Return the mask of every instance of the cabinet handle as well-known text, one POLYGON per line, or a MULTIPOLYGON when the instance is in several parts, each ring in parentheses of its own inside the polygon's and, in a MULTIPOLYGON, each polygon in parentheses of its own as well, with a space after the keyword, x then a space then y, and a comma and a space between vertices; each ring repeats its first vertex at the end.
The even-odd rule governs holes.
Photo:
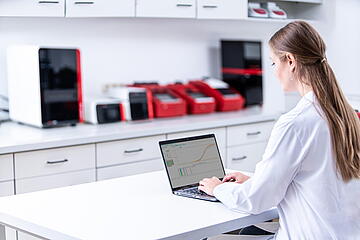
POLYGON ((94 4, 94 2, 93 1, 81 2, 77 1, 75 2, 74 3, 74 4, 81 5, 87 5, 94 4))
POLYGON ((130 150, 126 150, 123 152, 127 154, 130 153, 134 153, 143 151, 143 148, 138 148, 140 149, 130 150))
POLYGON ((176 4, 177 7, 191 7, 194 5, 190 4, 176 4))
POLYGON ((253 132, 247 133, 247 136, 252 136, 261 134, 261 131, 256 131, 258 132, 253 132))
POLYGON ((243 157, 236 158, 232 158, 232 161, 239 161, 243 160, 247 158, 247 156, 241 156, 243 157))
POLYGON ((39 4, 59 4, 59 1, 38 1, 39 4))
POLYGON ((49 161, 45 162, 48 164, 56 164, 68 162, 68 159, 63 159, 63 160, 49 161))
POLYGON ((218 8, 218 6, 214 5, 204 5, 203 8, 210 8, 215 9, 213 8, 218 8))

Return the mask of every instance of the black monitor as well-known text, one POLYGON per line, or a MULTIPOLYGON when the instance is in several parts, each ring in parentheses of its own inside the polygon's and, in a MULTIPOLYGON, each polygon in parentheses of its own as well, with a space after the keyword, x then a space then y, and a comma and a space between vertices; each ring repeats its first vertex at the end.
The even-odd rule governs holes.
POLYGON ((224 40, 221 40, 221 64, 222 80, 240 92, 242 96, 246 99, 246 105, 260 105, 263 103, 262 76, 262 65, 261 46, 261 42, 257 41, 224 40))

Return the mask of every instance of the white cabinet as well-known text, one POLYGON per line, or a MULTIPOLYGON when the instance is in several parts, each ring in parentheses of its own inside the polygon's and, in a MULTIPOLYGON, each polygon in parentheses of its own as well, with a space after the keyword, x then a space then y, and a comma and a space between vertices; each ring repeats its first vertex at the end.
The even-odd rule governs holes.
POLYGON ((266 141, 270 136, 274 123, 275 122, 264 122, 262 123, 250 124, 228 127, 227 130, 227 146, 235 146, 243 144, 247 144, 262 141, 266 141))
POLYGON ((65 5, 64 0, 0 0, 0 16, 21 17, 64 17, 65 13, 65 5))
POLYGON ((68 186, 96 181, 96 171, 94 168, 89 170, 85 170, 79 171, 53 175, 36 177, 24 179, 17 180, 15 181, 16 185, 16 194, 18 194, 55 188, 68 186))
POLYGON ((14 179, 13 160, 13 155, 11 154, 6 154, 4 155, 0 155, 0 182, 14 179))
POLYGON ((144 173, 154 171, 158 171, 164 169, 164 164, 162 158, 158 158, 158 159, 149 160, 145 160, 140 162, 131 163, 108 167, 100 168, 97 171, 97 179, 98 181, 108 179, 126 176, 144 173))
POLYGON ((136 17, 154 17, 175 18, 196 18, 196 0, 137 0, 136 7, 136 17))
POLYGON ((228 148, 227 157, 228 155, 227 162, 227 168, 235 170, 239 170, 243 171, 254 172, 257 161, 258 163, 261 159, 266 147, 267 142, 260 142, 260 143, 244 145, 233 147, 228 148))
POLYGON ((19 153, 14 153, 15 167, 15 180, 16 194, 41 190, 78 184, 82 183, 91 182, 96 180, 95 160, 95 144, 88 144, 79 146, 58 148, 34 151, 19 153))
POLYGON ((242 19, 246 18, 247 14, 247 0, 198 0, 197 11, 197 18, 204 19, 242 19))
POLYGON ((66 0, 66 17, 135 17, 135 0, 89 0, 66 0))
POLYGON ((14 181, 12 180, 13 181, 0 182, 0 197, 13 195, 14 193, 14 181))
POLYGON ((100 180, 142 173, 159 170, 163 169, 163 165, 158 141, 165 140, 165 135, 157 135, 148 137, 138 138, 116 141, 101 143, 96 144, 97 149, 96 153, 97 159, 97 179, 100 180))
POLYGON ((3 155, 0 155, 0 197, 5 196, 13 195, 14 193, 14 178, 13 159, 13 155, 11 154, 7 154, 3 155))
POLYGON ((215 134, 216 139, 219 149, 221 157, 226 167, 226 130, 224 127, 222 128, 206 129, 202 130, 192 131, 177 133, 169 134, 167 135, 167 139, 174 139, 184 137, 188 137, 201 135, 210 134, 215 134))
POLYGON ((253 172, 257 163, 261 160, 264 152, 274 124, 273 120, 270 122, 265 122, 235 126, 227 127, 227 159, 226 166, 230 169, 246 171, 253 172))
POLYGON ((73 171, 91 169, 95 169, 95 146, 96 145, 92 144, 78 146, 59 148, 26 152, 20 153, 15 153, 15 169, 16 179, 21 179, 40 176, 69 172, 73 171))
POLYGON ((165 140, 165 135, 159 135, 155 136, 130 139, 126 140, 114 141, 110 142, 100 143, 96 145, 97 151, 96 150, 97 162, 97 167, 102 167, 123 164, 128 163, 132 163, 149 159, 161 158, 161 155, 159 147, 159 141, 165 140))

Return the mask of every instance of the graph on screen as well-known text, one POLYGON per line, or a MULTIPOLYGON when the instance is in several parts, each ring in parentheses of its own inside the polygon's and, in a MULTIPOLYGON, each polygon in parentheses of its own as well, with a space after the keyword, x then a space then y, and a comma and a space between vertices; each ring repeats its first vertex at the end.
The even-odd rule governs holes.
POLYGON ((174 143, 163 146, 163 152, 168 172, 174 188, 175 187, 196 183, 200 180, 206 177, 213 177, 211 176, 223 177, 223 171, 220 156, 214 138, 206 138, 186 142, 174 143))

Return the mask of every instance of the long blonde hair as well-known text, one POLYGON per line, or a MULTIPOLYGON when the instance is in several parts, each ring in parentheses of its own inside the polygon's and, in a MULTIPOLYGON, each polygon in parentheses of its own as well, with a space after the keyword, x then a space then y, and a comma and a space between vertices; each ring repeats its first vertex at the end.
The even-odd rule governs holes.
POLYGON ((318 32, 314 28, 304 21, 294 21, 282 28, 273 35, 269 42, 270 47, 281 60, 286 61, 285 53, 292 53, 296 62, 294 73, 294 77, 306 85, 311 87, 327 120, 331 134, 333 151, 336 157, 336 165, 338 173, 340 173, 342 178, 345 182, 355 178, 360 178, 360 122, 354 110, 347 101, 337 82, 335 75, 326 58, 325 52, 326 48, 325 44, 318 32))

